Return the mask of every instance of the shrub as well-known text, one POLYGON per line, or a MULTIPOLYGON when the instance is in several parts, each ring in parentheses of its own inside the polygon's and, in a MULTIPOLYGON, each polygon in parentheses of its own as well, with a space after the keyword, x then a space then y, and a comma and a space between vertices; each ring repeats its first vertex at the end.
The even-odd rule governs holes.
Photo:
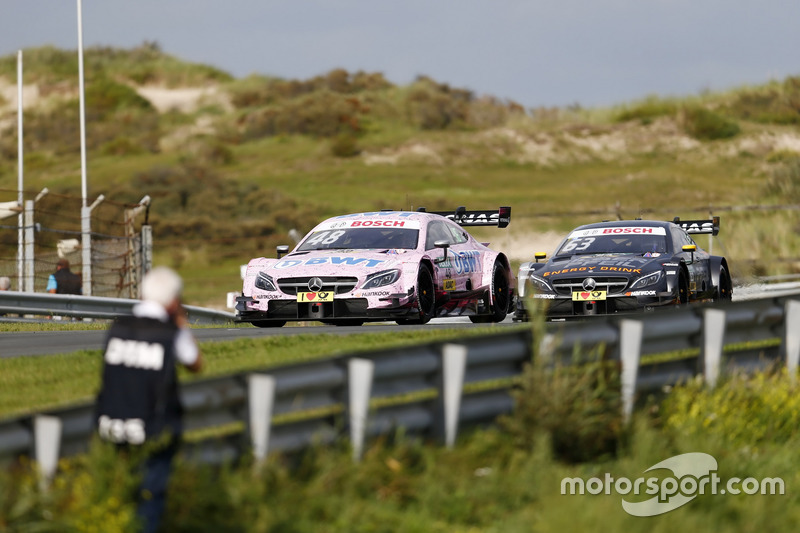
POLYGON ((656 97, 650 97, 645 100, 636 104, 631 108, 626 107, 615 116, 614 120, 618 122, 624 122, 636 120, 643 124, 650 124, 655 118, 674 115, 678 109, 677 105, 673 102, 660 99, 656 97))
POLYGON ((302 98, 291 100, 279 106, 272 106, 245 116, 242 122, 245 139, 252 139, 283 134, 299 134, 320 137, 333 137, 341 133, 358 134, 362 132, 362 121, 369 110, 358 98, 346 96, 328 91, 312 93, 302 98))
POLYGON ((355 135, 346 133, 340 133, 331 141, 331 152, 333 156, 345 158, 357 156, 360 152, 355 135))
MULTIPOLYGON (((569 462, 583 462, 616 455, 623 425, 618 363, 605 360, 602 349, 593 354, 581 354, 582 364, 567 365, 547 361, 548 355, 539 350, 534 355, 534 360, 523 372, 519 388, 514 392, 515 408, 513 414, 500 420, 502 425, 511 434, 519 446, 528 449, 538 442, 543 434, 549 437, 554 457, 569 462)), ((531 304, 529 308, 535 339, 544 334, 544 323, 543 314, 531 304)))
POLYGON ((775 195, 785 202, 796 202, 800 200, 800 155, 795 154, 791 156, 783 153, 780 157, 776 165, 771 171, 769 178, 766 185, 766 193, 775 195))
POLYGON ((792 383, 785 370, 764 372, 748 376, 739 374, 733 375, 713 388, 706 387, 700 380, 694 380, 682 386, 673 389, 662 406, 665 427, 678 437, 696 437, 711 438, 729 445, 755 447, 763 445, 784 443, 800 436, 800 397, 797 384, 792 383))
POLYGON ((469 115, 469 104, 473 98, 472 92, 460 89, 453 89, 445 84, 439 84, 426 77, 420 77, 406 99, 406 106, 410 121, 415 126, 424 130, 440 130, 452 127, 463 126, 467 123, 469 115))
POLYGON ((385 79, 381 73, 368 73, 361 71, 352 74, 343 69, 334 69, 325 75, 315 77, 305 81, 297 80, 287 80, 257 76, 251 76, 231 86, 231 101, 238 108, 256 107, 277 104, 296 98, 318 92, 330 92, 347 95, 352 95, 367 91, 378 91, 390 88, 394 86, 385 79))
POLYGON ((785 124, 800 124, 800 77, 790 77, 778 86, 771 86, 753 90, 741 92, 730 108, 731 113, 741 119, 762 123, 785 124))
POLYGON ((123 156, 140 154, 144 152, 143 147, 126 137, 119 137, 102 146, 101 149, 102 153, 106 155, 123 156))
POLYGON ((739 125, 734 121, 728 119, 719 114, 707 109, 700 107, 684 108, 684 128, 686 133, 699 140, 715 140, 731 138, 737 135, 740 131, 739 125))
POLYGON ((135 90, 128 86, 106 78, 100 78, 95 80, 86 87, 85 97, 87 112, 87 120, 104 120, 115 111, 127 109, 133 109, 153 111, 153 107, 148 100, 140 96, 135 90))

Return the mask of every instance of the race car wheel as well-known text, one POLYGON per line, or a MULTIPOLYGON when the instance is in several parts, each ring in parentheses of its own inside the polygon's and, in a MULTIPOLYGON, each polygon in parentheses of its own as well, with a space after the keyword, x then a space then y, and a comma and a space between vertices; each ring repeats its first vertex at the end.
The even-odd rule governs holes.
POLYGON ((469 317, 472 323, 502 322, 505 319, 510 308, 511 296, 510 286, 506 272, 501 264, 495 263, 493 270, 492 287, 491 286, 493 304, 490 315, 478 315, 469 317))
POLYGON ((682 271, 678 278, 678 283, 677 304, 687 304, 689 301, 689 294, 690 292, 688 278, 682 271))
POLYGON ((732 298, 732 282, 730 277, 725 268, 721 267, 719 274, 719 284, 716 288, 714 301, 730 301, 732 298))
POLYGON ((276 328, 284 326, 286 323, 286 321, 279 321, 262 320, 258 321, 252 321, 251 323, 255 326, 261 328, 276 328))
POLYGON ((416 289, 417 293, 417 300, 419 311, 419 318, 413 318, 399 319, 395 321, 400 325, 424 324, 430 321, 435 315, 435 289, 433 281, 433 277, 429 268, 423 264, 419 269, 416 289))

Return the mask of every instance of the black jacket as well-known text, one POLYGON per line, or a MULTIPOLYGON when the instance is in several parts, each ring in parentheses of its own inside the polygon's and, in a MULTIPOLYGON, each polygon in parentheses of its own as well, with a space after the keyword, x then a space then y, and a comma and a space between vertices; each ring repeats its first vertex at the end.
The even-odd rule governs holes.
POLYGON ((72 272, 67 268, 62 268, 53 273, 56 281, 56 294, 81 294, 81 276, 72 272))
POLYGON ((178 437, 182 430, 181 418, 183 411, 179 396, 174 346, 178 328, 173 324, 150 318, 127 316, 116 320, 109 330, 105 344, 101 389, 97 397, 96 419, 101 437, 119 443, 141 444, 143 436, 147 440, 160 436, 164 431, 178 437))

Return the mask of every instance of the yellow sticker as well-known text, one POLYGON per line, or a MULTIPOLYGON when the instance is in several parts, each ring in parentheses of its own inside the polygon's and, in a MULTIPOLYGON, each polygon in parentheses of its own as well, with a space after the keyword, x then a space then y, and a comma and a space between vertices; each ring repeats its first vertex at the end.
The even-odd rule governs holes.
POLYGON ((445 291, 455 291, 456 289, 456 280, 454 279, 444 279, 443 282, 443 287, 445 291))
POLYGON ((332 302, 334 299, 334 292, 298 292, 297 295, 297 301, 300 302, 314 303, 315 302, 332 302))
POLYGON ((606 300, 607 292, 605 291, 576 291, 572 293, 572 301, 599 301, 606 300))

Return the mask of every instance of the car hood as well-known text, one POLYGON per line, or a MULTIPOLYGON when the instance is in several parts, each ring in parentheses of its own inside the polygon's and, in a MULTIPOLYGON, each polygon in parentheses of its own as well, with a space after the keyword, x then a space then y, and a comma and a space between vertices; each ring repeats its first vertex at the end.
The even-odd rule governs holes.
POLYGON ((417 255, 408 250, 325 250, 323 251, 295 252, 284 257, 271 264, 267 270, 273 275, 285 276, 322 275, 350 275, 357 276, 361 273, 369 274, 392 268, 396 268, 402 264, 404 259, 409 259, 417 255))
POLYGON ((590 275, 603 276, 601 275, 616 276, 637 277, 648 272, 662 268, 662 264, 670 259, 665 253, 657 257, 644 257, 640 255, 575 255, 568 258, 558 258, 552 259, 542 268, 536 271, 537 276, 548 278, 575 277, 590 275))

